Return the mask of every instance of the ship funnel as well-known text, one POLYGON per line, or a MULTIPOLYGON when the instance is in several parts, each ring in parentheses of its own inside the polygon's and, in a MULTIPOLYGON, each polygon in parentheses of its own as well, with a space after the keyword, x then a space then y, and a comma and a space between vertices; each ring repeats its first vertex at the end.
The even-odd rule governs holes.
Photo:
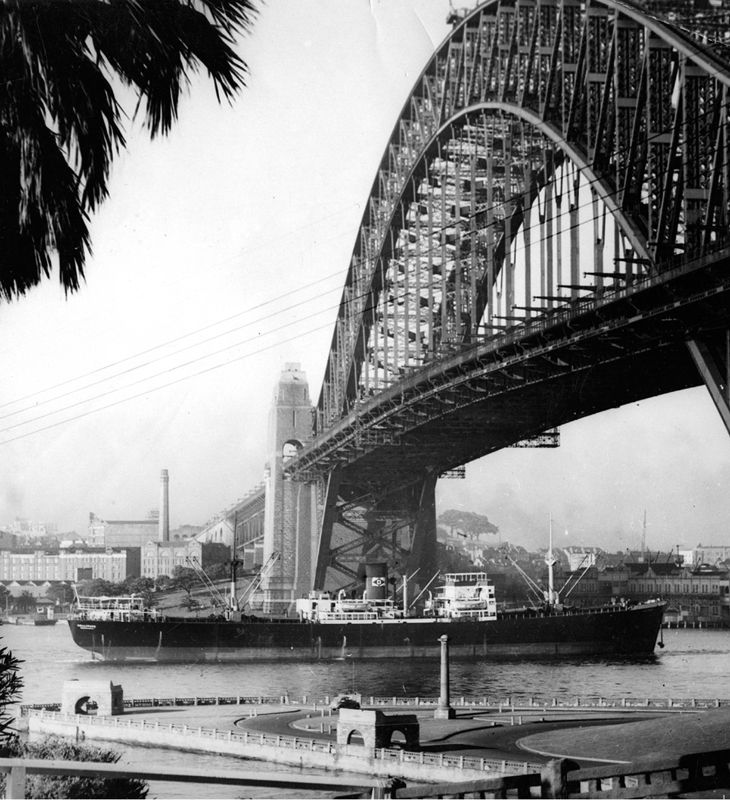
POLYGON ((369 563, 365 565, 365 575, 366 579, 365 592, 365 599, 370 600, 382 600, 387 599, 387 565, 384 563, 369 563))

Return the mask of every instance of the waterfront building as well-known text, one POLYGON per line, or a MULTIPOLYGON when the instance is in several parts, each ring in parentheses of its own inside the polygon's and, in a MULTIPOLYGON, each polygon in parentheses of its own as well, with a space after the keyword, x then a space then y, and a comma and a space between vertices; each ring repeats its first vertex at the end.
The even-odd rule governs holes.
POLYGON ((9 605, 11 601, 24 595, 30 595, 36 599, 46 596, 48 589, 52 586, 61 583, 60 581, 43 581, 39 580, 35 581, 29 580, 0 580, 0 583, 8 592, 6 604, 9 605))
POLYGON ((141 547, 141 577, 154 579, 160 576, 172 576, 175 566, 192 567, 194 563, 202 566, 203 544, 196 539, 192 539, 165 541, 149 541, 141 547))
POLYGON ((142 520, 105 520, 91 512, 89 524, 89 544, 93 546, 100 546, 111 548, 143 547, 147 542, 157 540, 159 533, 159 518, 156 512, 151 512, 149 518, 142 520))
POLYGON ((179 540, 196 538, 203 530, 203 526, 198 525, 184 524, 170 531, 170 540, 176 541, 179 540))
POLYGON ((38 522, 23 518, 16 517, 7 528, 9 532, 23 536, 28 536, 32 537, 54 535, 57 533, 57 524, 53 522, 38 522))
MULTIPOLYGON (((730 576, 727 570, 707 567, 693 568, 666 561, 640 563, 632 561, 623 566, 601 570, 591 567, 567 598, 565 602, 583 606, 599 605, 623 598, 638 602, 660 598, 668 601, 674 622, 693 624, 730 624, 730 576)), ((571 577, 569 573, 562 576, 565 581, 571 577)), ((577 578, 580 573, 572 573, 577 578)))
POLYGON ((569 546, 561 549, 566 556, 568 561, 568 569, 571 571, 581 570, 587 567, 596 565, 598 559, 602 553, 601 547, 583 547, 569 546))
POLYGON ((202 544, 222 544, 232 549, 235 541, 237 559, 241 560, 245 569, 251 570, 263 563, 263 549, 265 514, 265 485, 261 484, 255 487, 244 496, 215 516, 196 537, 202 544))
POLYGON ((0 581, 79 581, 87 579, 98 578, 114 582, 122 582, 127 576, 127 553, 123 551, 104 550, 87 548, 83 549, 48 551, 39 550, 7 551, 0 551, 0 581))
POLYGON ((697 566, 704 564, 712 566, 716 565, 720 563, 730 561, 730 545, 706 545, 698 544, 694 551, 693 563, 697 566))
POLYGON ((216 543, 223 544, 229 547, 233 546, 234 522, 234 518, 227 511, 223 511, 212 519, 204 526, 202 531, 194 537, 201 543, 216 543))

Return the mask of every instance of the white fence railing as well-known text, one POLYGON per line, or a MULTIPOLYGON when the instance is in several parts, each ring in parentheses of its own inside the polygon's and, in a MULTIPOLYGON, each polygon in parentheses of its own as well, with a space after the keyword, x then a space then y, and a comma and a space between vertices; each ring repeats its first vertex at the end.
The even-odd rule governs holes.
MULTIPOLYGON (((293 736, 244 730, 240 732, 185 724, 162 723, 158 720, 147 720, 121 716, 108 716, 78 715, 40 709, 28 709, 27 717, 65 722, 75 725, 98 726, 109 728, 135 729, 202 739, 239 743, 244 747, 253 746, 324 753, 334 756, 338 753, 336 742, 307 736, 293 736)), ((442 753, 411 752, 400 749, 378 748, 373 753, 374 758, 384 763, 413 763, 430 766, 503 773, 524 773, 539 770, 539 766, 530 762, 453 756, 442 753)))
MULTIPOLYGON (((451 706, 478 709, 492 709, 504 711, 560 708, 603 709, 612 708, 672 710, 730 707, 730 699, 717 698, 625 697, 606 697, 597 695, 581 696, 542 696, 513 694, 505 696, 460 696, 451 698, 451 706)), ((254 706, 273 705, 310 706, 314 709, 331 709, 333 697, 326 695, 319 697, 308 696, 296 697, 288 695, 270 696, 252 696, 233 695, 229 696, 209 696, 124 699, 124 708, 149 708, 177 706, 242 705, 254 706)), ((439 703, 438 697, 367 696, 361 695, 362 706, 377 707, 436 707, 439 703)), ((21 717, 31 710, 60 711, 60 703, 21 704, 21 717)))

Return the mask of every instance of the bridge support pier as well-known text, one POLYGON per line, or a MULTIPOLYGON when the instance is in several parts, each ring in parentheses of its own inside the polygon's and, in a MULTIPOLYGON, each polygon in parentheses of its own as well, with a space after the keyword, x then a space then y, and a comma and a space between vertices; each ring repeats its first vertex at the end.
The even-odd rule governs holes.
POLYGON ((318 552, 314 571, 314 589, 332 589, 342 585, 342 575, 357 580, 361 565, 367 560, 381 560, 388 563, 390 573, 412 576, 417 573, 411 586, 424 586, 436 573, 436 519, 435 498, 436 474, 429 472, 410 485, 397 488, 393 491, 363 491, 362 487, 350 485, 340 469, 336 469, 327 477, 324 501, 322 505, 318 552), (329 568, 340 576, 328 572, 329 568))
POLYGON ((294 456, 312 436, 312 410, 306 377, 297 364, 286 364, 275 390, 269 421, 264 523, 264 563, 277 551, 280 557, 263 581, 264 612, 275 614, 285 614, 290 611, 296 599, 312 589, 313 546, 316 541, 316 484, 304 481, 292 481, 284 478, 283 465, 294 456))
POLYGON ((437 543, 435 490, 438 476, 434 473, 428 473, 412 491, 411 510, 413 517, 413 532, 411 550, 411 554, 408 561, 408 568, 411 573, 419 569, 417 582, 422 586, 431 579, 437 570, 436 547, 437 543))
POLYGON ((721 346, 713 348, 706 342, 698 339, 688 340, 687 346, 696 366, 727 429, 730 434, 730 330, 726 330, 721 346))

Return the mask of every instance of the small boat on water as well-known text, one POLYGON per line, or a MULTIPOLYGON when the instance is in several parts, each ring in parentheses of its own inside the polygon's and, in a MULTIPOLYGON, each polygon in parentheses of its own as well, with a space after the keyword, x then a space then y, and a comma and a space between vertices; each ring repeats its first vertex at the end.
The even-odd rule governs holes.
POLYGON ((34 626, 51 626, 57 624, 57 619, 53 618, 49 618, 41 615, 34 617, 33 622, 34 626))
POLYGON ((55 625, 58 621, 54 614, 53 609, 40 611, 32 615, 26 615, 22 614, 10 615, 5 619, 5 624, 35 626, 44 626, 55 625))
POLYGON ((246 662, 291 660, 412 658, 439 657, 441 636, 448 635, 451 656, 486 660, 499 657, 648 656, 654 652, 666 603, 658 600, 639 604, 617 603, 595 608, 571 608, 560 604, 552 586, 541 607, 498 613, 494 587, 484 572, 447 573, 419 612, 407 599, 405 580, 402 603, 387 596, 388 582, 386 564, 365 564, 365 591, 355 598, 343 592, 314 592, 296 601, 296 617, 282 618, 255 616, 239 612, 233 595, 224 615, 206 619, 166 615, 146 606, 140 596, 79 597, 68 621, 74 642, 102 660, 202 661, 235 661, 246 662))

